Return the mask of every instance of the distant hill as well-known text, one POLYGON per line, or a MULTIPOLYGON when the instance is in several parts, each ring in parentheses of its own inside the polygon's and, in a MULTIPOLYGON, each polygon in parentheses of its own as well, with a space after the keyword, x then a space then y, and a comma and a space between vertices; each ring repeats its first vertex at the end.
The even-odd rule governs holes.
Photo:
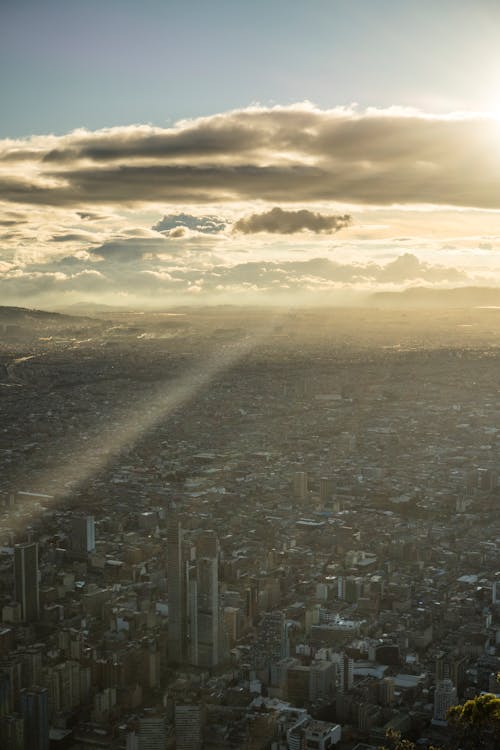
POLYGON ((4 306, 0 305, 0 321, 7 323, 18 324, 28 320, 38 320, 45 322, 52 320, 56 322, 62 322, 65 320, 78 320, 77 316, 69 316, 58 313, 35 309, 11 306, 4 306))
POLYGON ((387 308, 456 308, 479 307, 500 307, 500 288, 484 287, 468 287, 448 289, 435 289, 424 287, 416 287, 397 292, 378 292, 371 295, 368 299, 367 304, 378 307, 387 308))
POLYGON ((82 302, 78 302, 69 305, 57 307, 62 313, 70 316, 75 315, 87 315, 100 314, 109 312, 112 313, 118 311, 129 311, 131 307, 110 305, 102 303, 82 302))
POLYGON ((73 315, 69 315, 36 309, 0 305, 0 332, 6 338, 20 336, 24 338, 32 332, 37 333, 43 332, 53 333, 60 331, 71 331, 100 327, 104 323, 93 318, 73 315))

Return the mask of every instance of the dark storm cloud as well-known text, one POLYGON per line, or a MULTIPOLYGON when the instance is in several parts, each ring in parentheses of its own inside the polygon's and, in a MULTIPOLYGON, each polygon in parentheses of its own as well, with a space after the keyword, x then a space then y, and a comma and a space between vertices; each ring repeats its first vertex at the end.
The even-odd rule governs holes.
POLYGON ((238 221, 234 224, 233 229, 246 234, 250 234, 263 232, 285 234, 294 234, 306 230, 316 233, 329 233, 336 232, 350 225, 352 220, 350 215, 325 215, 304 209, 295 211, 288 211, 275 207, 269 211, 261 213, 255 213, 238 221))
POLYGON ((97 204, 138 205, 148 203, 197 203, 263 200, 273 203, 327 201, 377 205, 422 203, 500 209, 500 170, 498 166, 498 123, 480 115, 430 116, 398 109, 358 111, 345 109, 323 111, 306 104, 287 107, 253 108, 178 123, 174 128, 162 129, 140 125, 95 132, 80 131, 64 136, 35 137, 24 141, 0 141, 0 166, 3 160, 7 171, 0 184, 0 197, 9 202, 81 207, 84 211, 97 204))
MULTIPOLYGON (((227 225, 220 217, 207 215, 199 217, 183 213, 166 215, 151 228, 159 232, 169 232, 172 237, 172 231, 176 231, 184 228, 206 234, 216 234, 224 231, 227 225)), ((182 237, 182 234, 177 235, 182 237)))

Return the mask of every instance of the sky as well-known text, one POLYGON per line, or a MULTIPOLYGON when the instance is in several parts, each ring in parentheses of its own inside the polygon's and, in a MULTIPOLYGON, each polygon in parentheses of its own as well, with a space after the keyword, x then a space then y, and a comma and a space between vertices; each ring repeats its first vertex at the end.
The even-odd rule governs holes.
POLYGON ((97 0, 2 0, 0 12, 0 303, 58 308, 82 302, 132 306, 233 303, 344 304, 377 290, 395 291, 411 287, 499 286, 500 280, 500 6, 496 0, 255 0, 251 3, 220 0, 97 0))

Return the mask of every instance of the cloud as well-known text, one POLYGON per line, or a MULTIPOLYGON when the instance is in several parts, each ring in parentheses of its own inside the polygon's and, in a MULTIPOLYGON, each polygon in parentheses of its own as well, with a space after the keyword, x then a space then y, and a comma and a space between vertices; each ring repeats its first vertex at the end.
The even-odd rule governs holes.
POLYGON ((227 223, 219 217, 207 215, 199 217, 183 213, 166 215, 151 228, 158 232, 168 232, 170 237, 180 237, 186 235, 185 229, 205 234, 216 234, 222 232, 226 229, 227 223))
POLYGON ((316 233, 332 233, 350 225, 352 220, 350 215, 326 215, 303 209, 295 211, 289 211, 276 207, 264 213, 255 213, 239 220, 234 224, 233 229, 246 234, 264 232, 282 234, 294 234, 306 230, 316 233))
POLYGON ((164 238, 160 238, 156 239, 135 237, 125 237, 106 242, 98 246, 93 248, 89 251, 92 255, 97 256, 107 261, 120 262, 128 263, 142 259, 146 254, 166 253, 170 251, 171 247, 164 238))
POLYGON ((77 216, 83 220, 97 221, 105 219, 106 217, 105 215, 90 211, 78 211, 77 216))
POLYGON ((15 141, 0 141, 0 168, 5 164, 0 180, 0 189, 6 201, 19 204, 78 207, 84 215, 98 205, 130 207, 160 203, 183 204, 224 203, 261 200, 271 203, 311 203, 315 201, 370 205, 427 204, 500 209, 500 171, 498 167, 498 122, 479 114, 429 115, 399 108, 358 110, 351 108, 321 110, 308 103, 282 107, 252 107, 181 122, 167 129, 138 125, 91 132, 81 130, 62 136, 41 136, 15 141))
POLYGON ((421 261, 414 255, 410 253, 405 253, 393 261, 380 268, 375 277, 378 283, 384 283, 389 282, 397 284, 417 279, 432 282, 440 282, 444 281, 455 282, 463 281, 466 276, 463 272, 458 269, 432 265, 421 261))
POLYGON ((207 301, 239 301, 242 294, 252 293, 254 301, 271 302, 292 295, 294 303, 315 302, 315 294, 324 304, 332 301, 328 295, 340 289, 353 292, 400 288, 404 285, 426 284, 435 286, 462 285, 472 281, 464 271, 425 263, 412 254, 406 253, 383 265, 372 262, 356 263, 341 263, 325 257, 283 261, 255 260, 239 263, 208 262, 206 258, 187 262, 184 256, 169 258, 149 252, 151 240, 139 242, 122 240, 104 245, 79 257, 67 256, 47 262, 22 266, 11 263, 0 266, 0 298, 8 304, 57 304, 61 294, 72 301, 87 299, 106 301, 111 296, 121 295, 134 302, 149 306, 171 304, 188 300, 193 293, 207 301))
POLYGON ((100 272, 90 269, 86 269, 71 275, 60 272, 44 272, 24 271, 17 269, 11 269, 5 274, 0 274, 0 288, 2 299, 8 302, 39 300, 48 295, 52 295, 55 301, 59 293, 70 293, 74 294, 101 291, 106 291, 110 286, 110 280, 105 278, 100 272))
POLYGON ((73 242, 77 242, 85 244, 96 241, 95 237, 91 233, 85 232, 64 232, 66 233, 56 234, 51 237, 49 241, 55 243, 73 242))

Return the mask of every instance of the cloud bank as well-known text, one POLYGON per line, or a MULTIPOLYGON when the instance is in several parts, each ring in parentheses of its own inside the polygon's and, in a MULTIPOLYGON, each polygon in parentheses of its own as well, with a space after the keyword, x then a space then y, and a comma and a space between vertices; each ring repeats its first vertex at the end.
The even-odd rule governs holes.
POLYGON ((498 212, 500 208, 500 128, 497 120, 478 114, 430 115, 395 107, 384 110, 347 108, 322 110, 304 102, 293 106, 253 107, 179 122, 168 129, 139 124, 90 132, 82 129, 62 136, 43 135, 17 140, 0 140, 0 302, 10 304, 49 306, 83 300, 164 306, 196 299, 205 302, 331 302, 339 290, 370 291, 424 283, 437 286, 498 283, 500 279, 498 212), (411 252, 401 254, 402 242, 411 252))
POLYGON ((478 114, 433 116, 398 108, 360 111, 350 108, 321 110, 307 103, 285 107, 254 107, 181 122, 167 129, 136 125, 93 132, 78 131, 62 136, 39 136, 16 141, 0 140, 0 195, 8 203, 73 207, 103 204, 142 205, 149 203, 225 203, 261 200, 269 203, 330 201, 368 205, 428 204, 500 209, 500 157, 498 121, 478 114))
POLYGON ((432 265, 421 261, 414 254, 406 253, 387 263, 340 263, 324 257, 284 261, 255 260, 231 263, 174 257, 169 259, 144 252, 147 242, 136 247, 124 243, 118 249, 109 244, 95 248, 90 257, 67 256, 48 262, 23 266, 13 263, 0 268, 0 297, 5 304, 11 304, 28 297, 38 305, 59 305, 77 300, 100 301, 149 306, 165 306, 199 300, 206 302, 246 301, 269 303, 281 300, 291 303, 336 303, 339 293, 372 291, 376 288, 393 289, 405 284, 427 283, 435 285, 462 284, 472 279, 458 269, 432 265))

